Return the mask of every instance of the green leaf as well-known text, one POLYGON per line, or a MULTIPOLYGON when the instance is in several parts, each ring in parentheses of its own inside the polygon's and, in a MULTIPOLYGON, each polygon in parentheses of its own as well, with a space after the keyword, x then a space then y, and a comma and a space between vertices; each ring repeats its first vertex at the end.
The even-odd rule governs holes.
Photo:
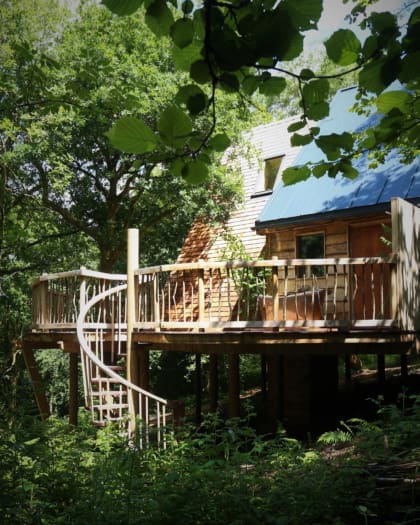
POLYGON ((345 152, 349 152, 352 150, 354 143, 354 138, 349 132, 345 132, 341 134, 333 133, 329 135, 322 135, 318 137, 315 141, 318 146, 325 154, 329 160, 337 160, 341 156, 343 151, 345 152))
POLYGON ((105 134, 109 139, 112 145, 119 150, 129 153, 143 154, 154 150, 158 143, 158 139, 151 129, 139 119, 132 117, 123 117, 117 121, 109 131, 105 134))
POLYGON ((308 80, 314 77, 315 76, 314 72, 310 69, 304 68, 306 69, 302 69, 300 73, 300 78, 303 80, 308 80))
POLYGON ((282 5, 287 8, 288 13, 291 17, 294 24, 299 30, 304 31, 312 29, 317 29, 317 25, 323 9, 323 4, 322 0, 283 0, 282 5))
POLYGON ((190 84, 180 88, 175 98, 178 103, 186 105, 191 114, 195 115, 200 113, 202 111, 207 107, 208 99, 202 89, 198 86, 194 84, 190 84))
POLYGON ((192 12, 194 8, 194 2, 193 4, 192 0, 185 0, 182 4, 182 10, 184 14, 188 14, 192 12))
POLYGON ((178 108, 174 106, 172 106, 165 109, 161 114, 158 123, 158 127, 162 140, 171 147, 176 147, 182 145, 186 140, 192 130, 192 122, 186 114, 178 108))
POLYGON ((175 99, 178 103, 183 104, 187 104, 189 98, 200 94, 204 95, 203 91, 200 87, 195 84, 189 84, 184 86, 180 87, 176 95, 175 99))
POLYGON ((297 131, 301 129, 306 126, 306 121, 302 120, 301 121, 295 122, 288 126, 287 130, 291 133, 297 131))
POLYGON ((322 102, 326 100, 329 94, 329 83, 327 79, 315 79, 305 84, 302 90, 306 105, 307 104, 322 102))
POLYGON ((345 29, 340 29, 334 33, 325 43, 327 54, 330 59, 339 65, 346 66, 356 62, 361 49, 361 45, 360 42, 356 36, 351 30, 345 29))
POLYGON ((146 23, 153 33, 157 36, 166 36, 169 32, 171 27, 174 22, 173 16, 166 3, 165 0, 154 0, 149 6, 146 12, 145 19, 146 23))
POLYGON ((242 90, 245 94, 250 95, 251 95, 255 92, 258 87, 260 82, 259 78, 255 76, 249 75, 250 76, 246 76, 242 83, 242 90))
POLYGON ((177 46, 173 46, 172 55, 174 62, 175 67, 180 70, 185 71, 190 71, 191 65, 195 62, 201 60, 201 54, 200 49, 195 43, 182 48, 178 48, 177 46))
POLYGON ((366 64, 363 68, 359 73, 358 77, 360 86, 368 91, 376 93, 380 93, 386 86, 383 80, 382 74, 382 70, 385 60, 383 57, 381 59, 372 61, 366 64))
POLYGON ((238 78, 234 74, 228 73, 223 73, 220 77, 220 81, 224 90, 227 92, 235 92, 239 91, 239 87, 240 87, 238 78))
POLYGON ((402 83, 408 83, 412 81, 420 81, 420 68, 417 66, 420 62, 420 51, 417 52, 406 56, 402 59, 401 66, 401 71, 398 77, 402 83))
POLYGON ((191 115, 197 115, 203 111, 207 106, 208 101, 207 96, 203 93, 199 94, 197 94, 190 97, 189 98, 187 102, 187 107, 191 115))
POLYGON ((320 120, 328 116, 329 114, 329 104, 326 102, 318 102, 320 103, 315 103, 307 106, 306 111, 306 115, 309 119, 314 120, 320 120))
POLYGON ((313 167, 312 171, 313 175, 317 178, 324 176, 328 169, 328 164, 324 163, 322 163, 313 167))
POLYGON ((275 96, 280 94, 286 87, 286 80, 282 77, 272 77, 260 84, 259 89, 260 93, 267 96, 275 96))
POLYGON ((210 81, 212 77, 210 73, 208 63, 203 60, 198 60, 191 65, 190 70, 190 75, 193 80, 200 84, 204 84, 210 81))
POLYGON ((106 6, 111 12, 120 16, 124 16, 133 14, 143 3, 144 0, 102 0, 102 4, 106 6))
POLYGON ((191 19, 186 18, 184 19, 179 19, 171 26, 170 30, 170 34, 174 43, 177 47, 182 49, 188 46, 192 42, 194 34, 194 30, 193 23, 191 19))
POLYGON ((174 176, 182 176, 182 171, 185 165, 185 162, 181 159, 177 158, 169 164, 168 169, 169 172, 174 176))
POLYGON ((302 146, 308 144, 313 141, 312 140, 312 136, 309 134, 305 135, 301 135, 296 133, 294 133, 291 138, 290 141, 292 146, 302 146))
POLYGON ((293 166, 288 168, 283 171, 282 178, 284 185, 289 185, 297 183, 305 180, 309 178, 311 173, 309 167, 305 165, 301 166, 293 166))
POLYGON ((408 113, 410 109, 410 103, 412 99, 412 95, 404 91, 387 91, 387 92, 380 94, 376 100, 376 104, 377 108, 380 113, 389 113, 392 109, 396 108, 402 113, 408 113))
POLYGON ((208 168, 207 164, 199 160, 196 160, 186 164, 182 170, 182 175, 186 181, 190 184, 196 185, 201 183, 205 181, 208 177, 208 168))
POLYGON ((222 152, 224 151, 230 146, 231 142, 228 136, 224 133, 220 133, 212 137, 209 142, 209 147, 218 152, 222 152))
POLYGON ((357 178, 358 174, 359 174, 357 169, 353 167, 350 161, 348 160, 344 160, 339 163, 339 169, 342 173, 344 177, 351 179, 353 179, 357 178))

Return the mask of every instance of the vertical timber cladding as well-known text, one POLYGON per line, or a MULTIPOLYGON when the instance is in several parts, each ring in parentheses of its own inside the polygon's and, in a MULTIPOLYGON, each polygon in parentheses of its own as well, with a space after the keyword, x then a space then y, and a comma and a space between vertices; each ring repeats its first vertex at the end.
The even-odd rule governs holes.
MULTIPOLYGON (((420 208, 402 199, 397 198, 392 200, 391 208, 392 218, 392 250, 398 254, 397 283, 397 288, 398 292, 397 303, 400 327, 405 330, 413 330, 417 331, 417 338, 420 330, 420 208)), ((417 345, 420 345, 419 338, 417 345)))
MULTIPOLYGON (((279 229, 269 235, 269 241, 267 245, 269 252, 266 257, 276 256, 280 259, 290 259, 299 258, 298 247, 298 239, 302 236, 320 234, 324 235, 324 256, 330 258, 349 257, 349 227, 347 223, 342 221, 332 222, 315 222, 304 227, 287 227, 279 229)), ((338 319, 346 319, 348 315, 348 302, 345 295, 349 290, 345 283, 344 273, 346 269, 339 267, 335 268, 328 268, 325 276, 316 278, 316 285, 309 280, 304 281, 300 278, 295 281, 292 272, 288 272, 288 294, 293 294, 307 288, 313 284, 321 289, 331 290, 335 288, 334 283, 334 271, 338 270, 338 287, 333 291, 336 295, 336 306, 334 310, 331 300, 323 311, 329 316, 338 319)), ((318 319, 321 315, 319 311, 313 318, 318 319)), ((280 281, 280 291, 283 289, 280 281)), ((280 271, 280 280, 283 275, 280 271)), ((311 318, 307 312, 308 318, 311 318)))
MULTIPOLYGON (((366 266, 355 269, 355 277, 360 286, 363 288, 362 293, 357 294, 355 304, 355 316, 358 318, 373 318, 379 314, 375 310, 375 305, 377 310, 383 310, 383 315, 388 318, 391 317, 391 306, 389 285, 388 284, 390 279, 389 268, 385 267, 381 277, 379 266, 372 269, 366 266), (372 288, 371 279, 378 283, 383 279, 384 287, 384 304, 381 309, 381 299, 379 287, 372 294, 372 288), (369 272, 373 273, 372 277, 369 272)), ((388 255, 391 251, 390 245, 386 243, 385 239, 391 235, 383 227, 389 225, 389 220, 386 219, 381 222, 372 222, 371 224, 353 225, 350 231, 350 253, 351 257, 370 257, 388 255)))

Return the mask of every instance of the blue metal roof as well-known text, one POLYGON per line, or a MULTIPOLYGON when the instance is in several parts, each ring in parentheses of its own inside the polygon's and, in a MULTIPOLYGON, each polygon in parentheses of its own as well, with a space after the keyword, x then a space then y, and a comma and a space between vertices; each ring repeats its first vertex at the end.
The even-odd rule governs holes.
MULTIPOLYGON (((339 175, 335 178, 324 176, 319 179, 312 177, 295 185, 285 186, 279 181, 270 199, 257 219, 256 224, 257 229, 283 224, 301 223, 341 215, 349 215, 389 207, 391 198, 396 197, 413 200, 420 200, 420 162, 418 158, 410 164, 400 164, 397 151, 391 151, 385 162, 374 169, 368 167, 367 154, 353 161, 353 165, 359 172, 357 179, 349 179, 339 175)), ((348 111, 355 101, 356 87, 339 91, 331 102, 330 115, 320 123, 321 135, 336 133, 360 131, 373 125, 380 116, 374 115, 368 117, 348 111)), ((293 165, 298 165, 325 160, 325 156, 314 142, 302 148, 293 165)))

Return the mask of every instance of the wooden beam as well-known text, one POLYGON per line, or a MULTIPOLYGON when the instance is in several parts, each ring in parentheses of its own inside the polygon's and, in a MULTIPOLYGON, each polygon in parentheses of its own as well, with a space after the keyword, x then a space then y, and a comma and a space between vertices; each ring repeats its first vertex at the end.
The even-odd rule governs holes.
POLYGON ((28 372, 31 379, 32 387, 40 415, 42 421, 46 419, 50 416, 50 411, 48 401, 45 394, 45 390, 43 385, 41 376, 35 359, 32 347, 28 343, 24 341, 22 347, 22 351, 28 372))

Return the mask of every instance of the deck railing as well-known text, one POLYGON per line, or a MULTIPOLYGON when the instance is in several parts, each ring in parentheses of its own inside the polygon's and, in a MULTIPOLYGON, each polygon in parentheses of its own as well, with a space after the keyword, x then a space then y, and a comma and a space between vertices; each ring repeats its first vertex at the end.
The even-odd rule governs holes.
MULTIPOLYGON (((134 328, 138 330, 181 330, 202 329, 206 330, 282 327, 382 327, 397 325, 395 278, 396 257, 303 259, 277 259, 250 261, 204 262, 165 265, 139 269, 135 273, 135 301, 134 328)), ((117 285, 127 282, 127 275, 111 275, 82 269, 75 271, 44 275, 33 284, 33 329, 46 330, 75 330, 77 318, 84 304, 97 295, 117 285)), ((122 313, 118 323, 120 329, 125 329, 127 320, 127 299, 124 291, 90 309, 86 321, 93 328, 115 328, 114 309, 122 313), (116 306, 112 301, 120 301, 116 306)))
POLYGON ((138 299, 135 328, 140 329, 165 330, 200 329, 204 330, 277 327, 377 327, 392 326, 396 324, 392 296, 392 279, 396 257, 302 259, 281 260, 277 259, 252 261, 206 262, 166 265, 137 270, 138 299))
MULTIPOLYGON (((108 274, 89 270, 83 268, 73 271, 43 275, 32 284, 32 328, 43 330, 76 330, 76 322, 82 308, 89 300, 115 286, 127 282, 127 276, 123 274, 108 274)), ((113 320, 112 311, 113 307, 112 301, 118 300, 112 296, 109 303, 98 303, 88 312, 86 322, 98 327, 111 326, 113 320)), ((125 294, 120 294, 117 299, 123 302, 123 306, 119 310, 122 316, 118 323, 126 323, 125 294)))

